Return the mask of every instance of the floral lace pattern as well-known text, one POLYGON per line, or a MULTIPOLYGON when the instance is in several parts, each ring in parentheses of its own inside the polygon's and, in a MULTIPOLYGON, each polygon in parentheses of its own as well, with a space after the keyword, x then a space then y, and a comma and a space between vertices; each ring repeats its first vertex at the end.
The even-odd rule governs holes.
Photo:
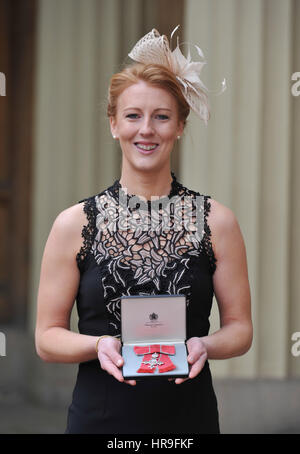
POLYGON ((85 241, 77 257, 78 268, 82 271, 85 259, 89 253, 93 254, 95 260, 99 267, 99 273, 112 334, 120 334, 120 298, 125 295, 174 294, 185 294, 189 305, 191 293, 191 278, 190 263, 205 251, 208 257, 212 274, 215 269, 216 263, 210 239, 211 233, 206 219, 210 209, 209 197, 190 190, 181 185, 172 173, 172 183, 169 195, 147 201, 140 197, 128 195, 118 180, 110 187, 98 195, 85 200, 84 209, 89 223, 83 228, 82 235, 85 241))

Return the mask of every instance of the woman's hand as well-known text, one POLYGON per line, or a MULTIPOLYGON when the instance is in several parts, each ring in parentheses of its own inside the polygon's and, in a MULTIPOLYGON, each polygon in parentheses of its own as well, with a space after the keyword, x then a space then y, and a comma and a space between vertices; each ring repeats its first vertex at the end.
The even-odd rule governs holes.
POLYGON ((125 381, 120 369, 124 363, 124 358, 120 355, 121 343, 117 338, 110 336, 101 339, 98 343, 98 358, 102 369, 106 371, 111 375, 117 379, 118 381, 126 383, 130 385, 136 385, 136 380, 126 380, 125 381))
POLYGON ((188 378, 177 378, 175 381, 176 384, 180 384, 189 379, 195 378, 201 371, 204 366, 205 362, 207 358, 207 350, 205 345, 201 338, 197 337, 192 337, 187 341, 188 355, 187 359, 190 366, 190 369, 188 378))

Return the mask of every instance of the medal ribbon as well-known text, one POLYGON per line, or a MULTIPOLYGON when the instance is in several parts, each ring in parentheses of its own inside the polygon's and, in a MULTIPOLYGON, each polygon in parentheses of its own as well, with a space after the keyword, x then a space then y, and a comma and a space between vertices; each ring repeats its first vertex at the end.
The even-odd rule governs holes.
POLYGON ((159 373, 167 372, 175 369, 176 367, 171 360, 168 355, 175 355, 175 346, 169 345, 162 345, 154 344, 147 346, 134 346, 134 352, 138 355, 144 355, 142 362, 137 372, 140 373, 154 373, 157 366, 159 373), (159 355, 155 358, 152 355, 156 353, 159 355), (153 361, 153 365, 151 368, 151 361, 153 361), (156 359, 157 364, 155 364, 155 359, 156 359))

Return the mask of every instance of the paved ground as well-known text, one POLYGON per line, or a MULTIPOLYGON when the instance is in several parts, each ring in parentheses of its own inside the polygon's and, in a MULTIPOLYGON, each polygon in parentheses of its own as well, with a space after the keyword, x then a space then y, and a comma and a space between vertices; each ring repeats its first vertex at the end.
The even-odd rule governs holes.
POLYGON ((0 398, 0 434, 63 434, 65 429, 67 409, 60 407, 42 406, 35 402, 15 395, 2 396, 0 398))

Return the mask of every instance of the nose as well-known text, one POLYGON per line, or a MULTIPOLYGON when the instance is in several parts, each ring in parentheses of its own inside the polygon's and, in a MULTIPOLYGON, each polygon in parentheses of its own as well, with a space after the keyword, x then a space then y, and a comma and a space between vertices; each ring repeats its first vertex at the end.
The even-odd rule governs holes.
POLYGON ((146 117, 146 115, 143 119, 140 129, 140 133, 145 136, 150 135, 152 135, 154 132, 153 126, 152 124, 151 117, 146 117))

